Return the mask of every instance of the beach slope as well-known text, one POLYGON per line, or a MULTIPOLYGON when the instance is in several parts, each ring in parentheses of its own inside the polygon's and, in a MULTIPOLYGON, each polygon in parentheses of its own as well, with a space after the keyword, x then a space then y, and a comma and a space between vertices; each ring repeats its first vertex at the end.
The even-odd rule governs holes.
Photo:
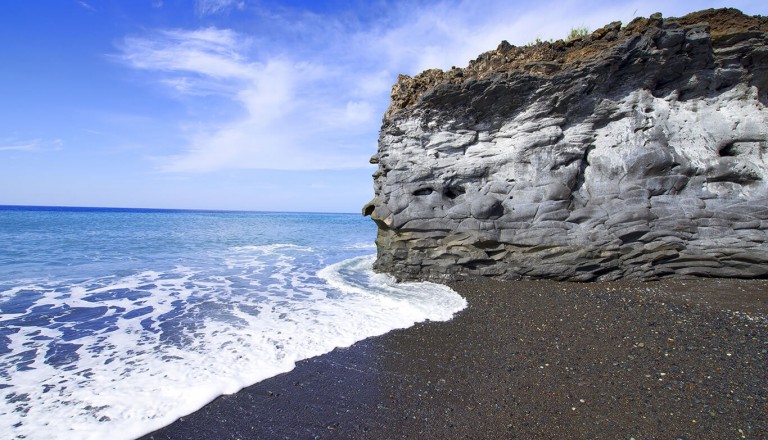
POLYGON ((219 399, 145 439, 283 438, 766 438, 768 427, 768 281, 705 279, 690 281, 575 283, 544 281, 503 282, 499 281, 461 282, 450 285, 469 300, 469 307, 449 322, 425 323, 359 342, 353 346, 300 362, 294 370, 219 399))

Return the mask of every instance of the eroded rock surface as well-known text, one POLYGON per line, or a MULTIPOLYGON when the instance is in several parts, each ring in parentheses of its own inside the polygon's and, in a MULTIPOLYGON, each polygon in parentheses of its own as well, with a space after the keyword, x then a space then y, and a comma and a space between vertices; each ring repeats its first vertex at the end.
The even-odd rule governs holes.
POLYGON ((377 269, 404 279, 454 280, 476 276, 492 276, 506 279, 537 278, 572 280, 654 279, 672 276, 768 277, 768 40, 768 18, 747 16, 734 9, 706 10, 680 18, 663 19, 660 14, 634 20, 624 28, 616 21, 582 39, 518 48, 504 42, 495 50, 482 55, 465 69, 429 70, 413 78, 402 76, 393 88, 391 105, 384 118, 377 154, 371 160, 380 166, 374 176, 375 198, 362 210, 379 225, 377 269))

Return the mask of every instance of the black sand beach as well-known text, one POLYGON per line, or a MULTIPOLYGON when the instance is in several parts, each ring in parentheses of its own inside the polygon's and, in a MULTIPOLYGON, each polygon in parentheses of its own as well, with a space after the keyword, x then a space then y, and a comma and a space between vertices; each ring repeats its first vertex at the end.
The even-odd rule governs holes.
POLYGON ((424 323, 368 340, 298 364, 295 370, 215 400, 197 412, 143 438, 152 439, 393 438, 463 438, 750 439, 768 438, 768 281, 706 279, 689 281, 589 283, 467 281, 450 285, 469 300, 469 307, 449 322, 424 323))

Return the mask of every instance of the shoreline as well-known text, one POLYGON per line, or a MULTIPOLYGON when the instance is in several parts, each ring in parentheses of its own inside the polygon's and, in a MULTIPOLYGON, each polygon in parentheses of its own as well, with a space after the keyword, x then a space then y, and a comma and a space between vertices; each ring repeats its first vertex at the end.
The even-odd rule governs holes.
POLYGON ((141 439, 270 438, 586 438, 764 438, 768 433, 768 280, 696 279, 683 281, 580 283, 541 281, 470 281, 447 284, 467 299, 469 306, 448 322, 427 322, 359 342, 298 363, 295 369, 216 399, 197 411, 141 439))

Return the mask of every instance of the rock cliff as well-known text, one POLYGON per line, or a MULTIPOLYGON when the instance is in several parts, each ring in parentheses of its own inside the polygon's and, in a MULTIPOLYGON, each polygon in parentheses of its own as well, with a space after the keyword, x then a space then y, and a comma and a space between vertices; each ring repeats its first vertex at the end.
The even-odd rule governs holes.
POLYGON ((580 39, 517 48, 503 41, 496 50, 482 54, 467 67, 426 71, 414 77, 400 76, 380 132, 378 153, 370 159, 379 166, 374 175, 375 198, 362 210, 378 224, 376 269, 404 279, 452 280, 490 275, 504 279, 539 278, 570 280, 654 279, 672 276, 768 277, 768 18, 747 16, 732 8, 696 12, 680 18, 637 18, 624 27, 616 21, 580 39))

